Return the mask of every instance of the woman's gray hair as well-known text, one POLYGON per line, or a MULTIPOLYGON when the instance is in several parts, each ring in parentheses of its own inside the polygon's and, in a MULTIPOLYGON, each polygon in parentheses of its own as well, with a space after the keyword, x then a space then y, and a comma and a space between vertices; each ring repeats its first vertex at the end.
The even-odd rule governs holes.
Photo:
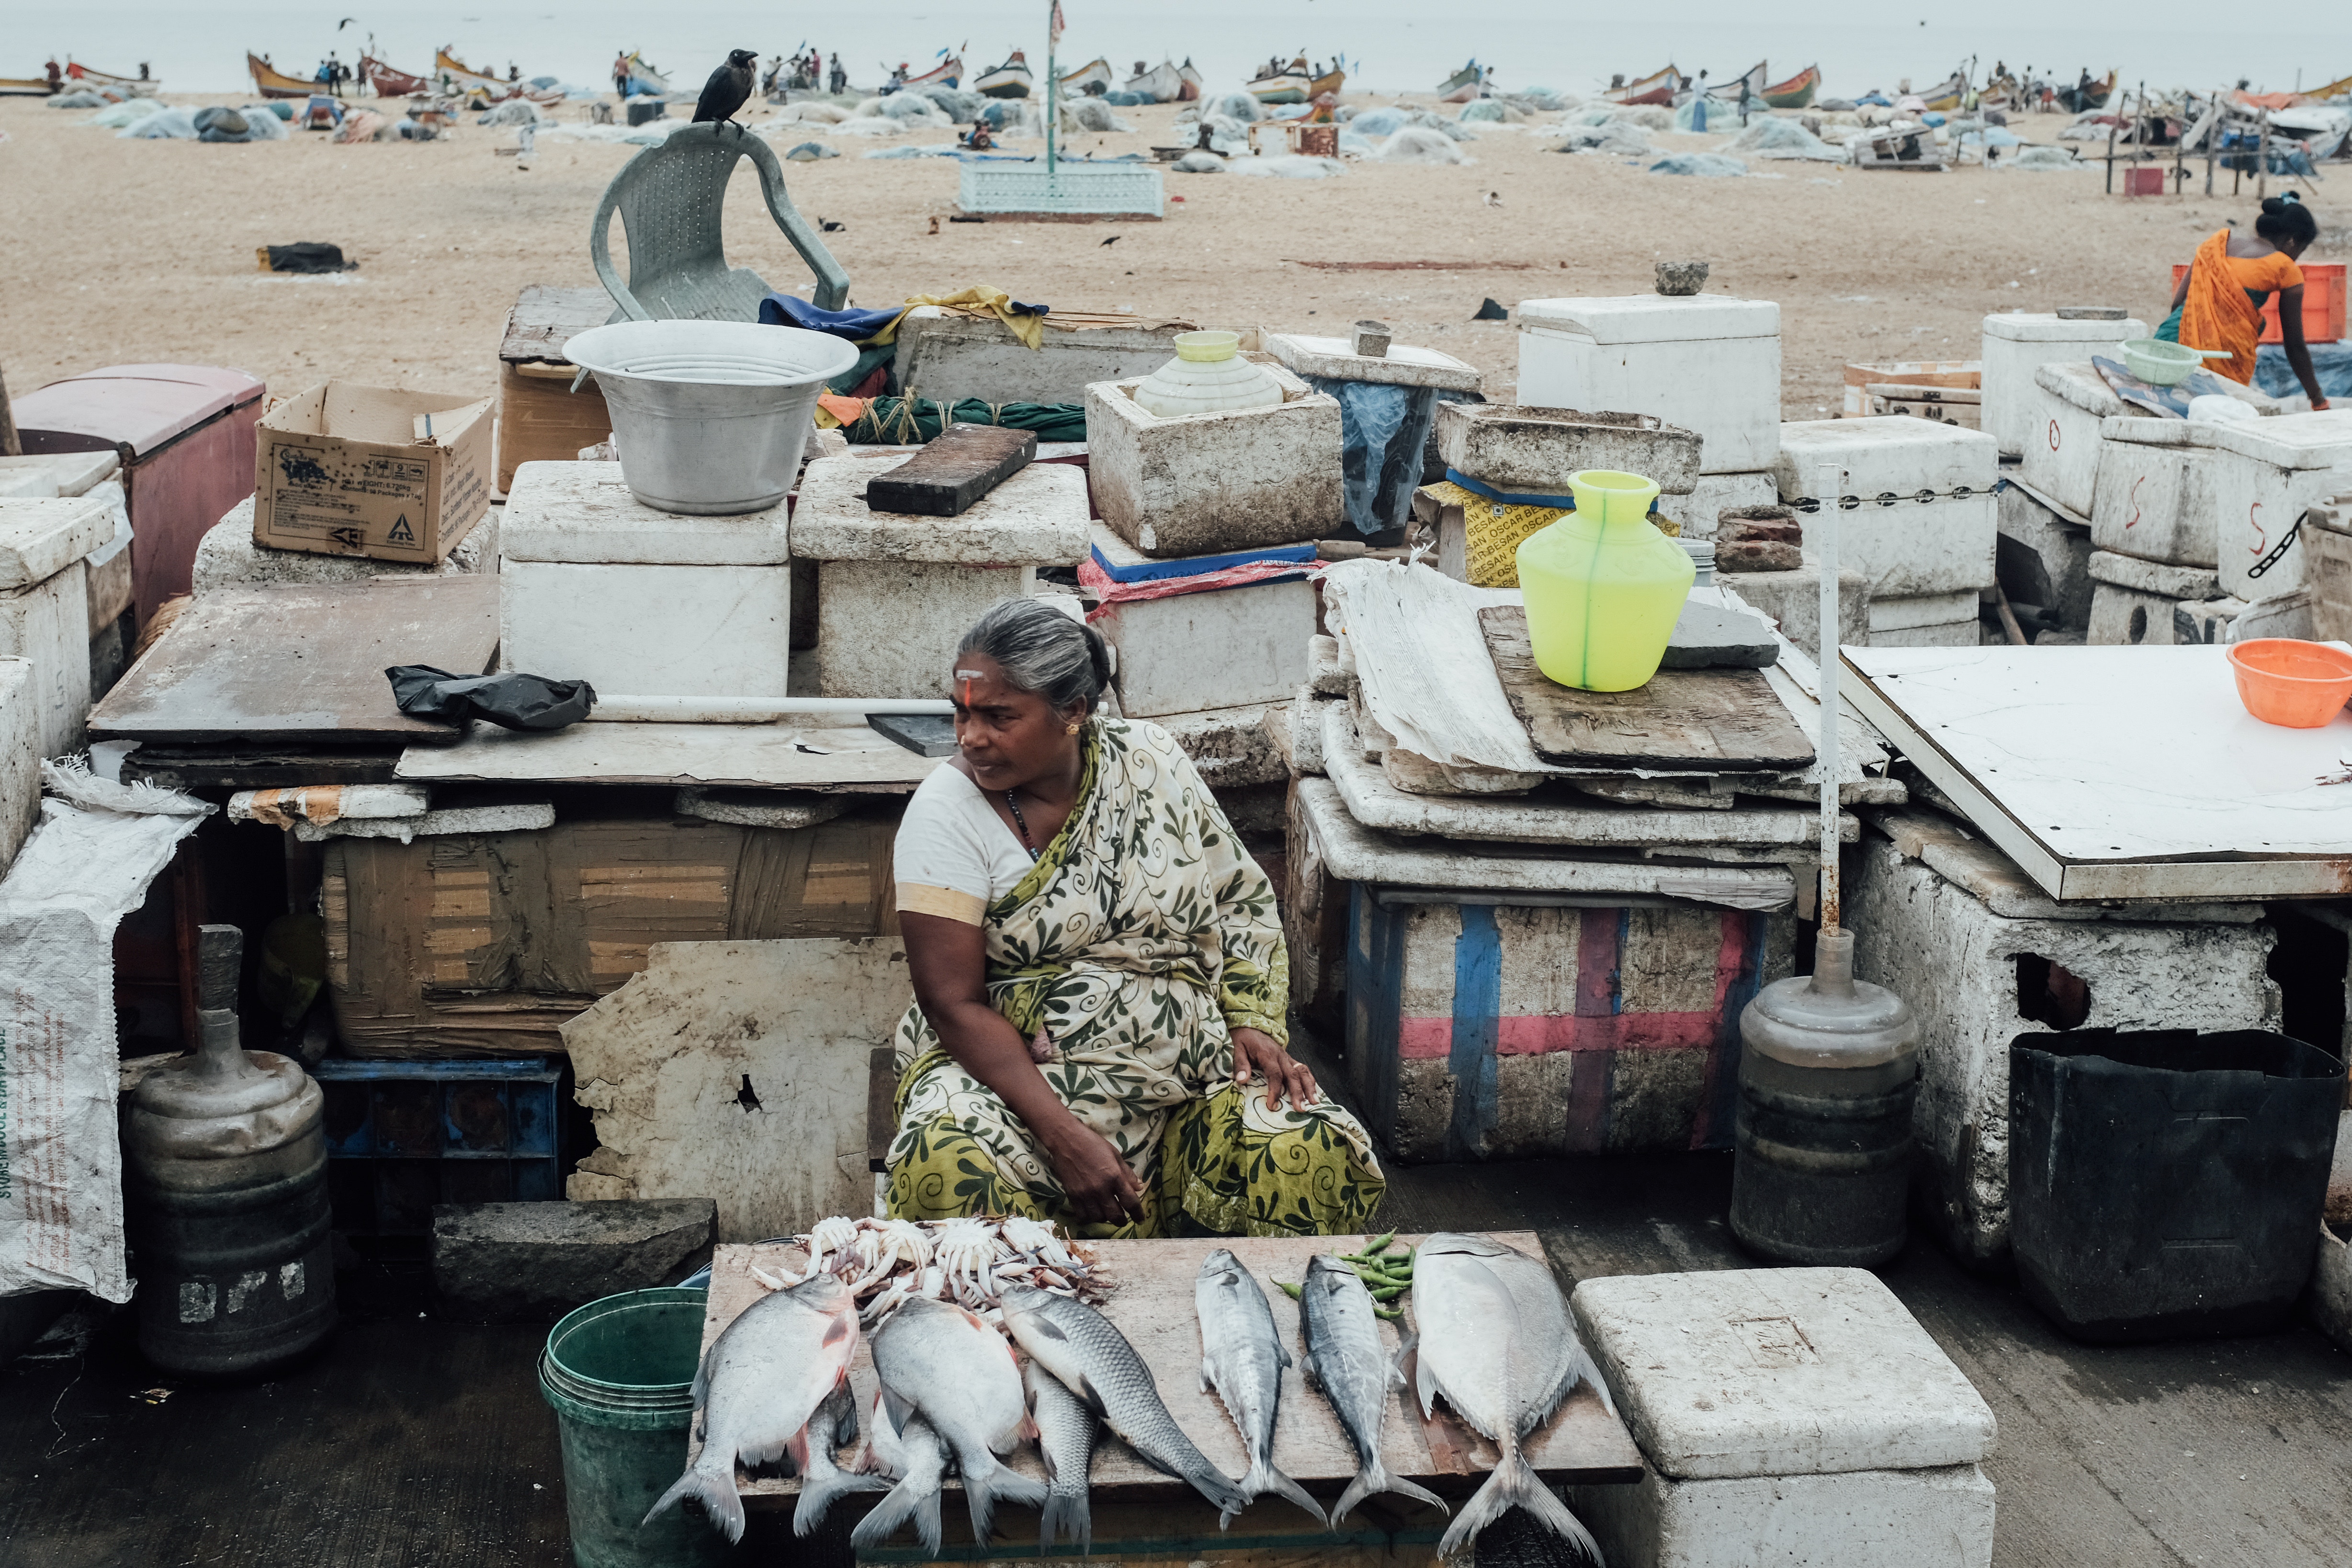
POLYGON ((1108 644, 1097 630, 1040 598, 1007 598, 992 606, 962 638, 957 657, 976 653, 993 659, 1013 688, 1043 697, 1055 711, 1092 710, 1109 682, 1112 664, 1108 644))

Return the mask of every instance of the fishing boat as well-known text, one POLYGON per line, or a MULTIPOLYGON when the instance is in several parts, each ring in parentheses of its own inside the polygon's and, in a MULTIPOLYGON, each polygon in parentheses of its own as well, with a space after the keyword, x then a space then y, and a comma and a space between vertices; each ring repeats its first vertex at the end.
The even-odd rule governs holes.
POLYGON ((1138 72, 1125 83, 1125 92, 1145 96, 1156 103, 1178 101, 1184 83, 1178 68, 1173 63, 1164 59, 1159 66, 1144 70, 1139 60, 1138 72))
POLYGON ((247 56, 248 70, 260 95, 266 99, 306 99, 319 88, 316 79, 298 78, 280 71, 248 49, 247 56))
POLYGON ((886 90, 892 91, 932 86, 957 88, 963 75, 960 55, 950 55, 929 71, 908 78, 886 90))
POLYGON ((1796 76, 1782 82, 1764 87, 1760 94, 1767 107, 1774 109, 1804 109, 1811 106, 1818 91, 1821 77, 1818 65, 1811 65, 1796 76))
POLYGON ((1309 84, 1307 100, 1313 103, 1328 94, 1336 99, 1339 94, 1346 79, 1345 70, 1335 66, 1334 69, 1314 78, 1309 84))
POLYGON ((0 78, 0 96, 48 96, 59 89, 45 78, 0 78))
POLYGON ((974 82, 974 90, 987 97, 1008 99, 1025 99, 1032 92, 1033 78, 1023 51, 1014 48, 1003 64, 981 72, 974 82))
POLYGON ((1762 98, 1767 72, 1767 62, 1760 61, 1741 76, 1722 81, 1706 89, 1706 96, 1714 101, 1736 103, 1744 96, 1752 102, 1762 98))
POLYGON ((400 71, 371 55, 363 53, 360 57, 358 69, 361 77, 377 96, 384 98, 421 96, 429 93, 432 85, 427 78, 400 71))
POLYGON ((65 68, 68 78, 99 88, 109 88, 139 96, 151 96, 162 90, 161 82, 143 74, 136 78, 106 73, 68 60, 65 68))
MULTIPOLYGON (((511 80, 470 69, 445 47, 436 52, 436 72, 431 86, 464 96, 480 94, 493 102, 519 97, 543 105, 562 103, 567 95, 561 88, 541 89, 519 79, 511 80)), ((636 88, 637 73, 634 67, 635 57, 632 56, 632 91, 667 91, 667 85, 647 89, 636 88)))
POLYGON ((1484 81, 1484 70, 1474 58, 1461 69, 1453 74, 1435 89, 1440 101, 1451 103, 1467 102, 1480 96, 1484 81))
POLYGON ((2352 75, 2326 85, 2310 89, 2300 96, 2310 101, 2323 102, 2352 94, 2352 75))
POLYGON ((1916 94, 1923 102, 1927 110, 1949 113, 1960 110, 1969 91, 1968 75, 1962 71, 1956 71, 1944 81, 1916 94))
POLYGON ((1272 61, 1246 84, 1245 90, 1259 102, 1269 105, 1305 102, 1313 80, 1306 57, 1302 53, 1286 67, 1272 61))
POLYGON ((1198 101, 1206 89, 1203 78, 1188 57, 1178 69, 1181 82, 1177 101, 1198 101))
POLYGON ((2105 82, 2061 89, 2055 95, 2061 105, 2076 113, 2106 107, 2116 85, 2118 73, 2112 68, 2105 82))
POLYGON ((670 89, 666 75, 644 60, 640 51, 632 51, 624 57, 627 69, 627 96, 640 96, 651 94, 667 94, 670 89))
POLYGON ((1689 80, 1672 64, 1661 70, 1620 88, 1612 88, 1602 95, 1606 100, 1626 106, 1671 106, 1689 80))
POLYGON ((1116 83, 1117 78, 1107 59, 1098 57, 1081 68, 1060 78, 1060 87, 1064 96, 1086 95, 1099 96, 1109 91, 1116 83))

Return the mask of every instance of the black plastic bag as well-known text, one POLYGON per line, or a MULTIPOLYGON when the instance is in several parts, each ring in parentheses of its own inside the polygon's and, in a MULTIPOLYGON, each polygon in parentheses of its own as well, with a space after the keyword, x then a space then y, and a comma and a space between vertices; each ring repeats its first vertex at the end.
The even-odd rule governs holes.
POLYGON ((519 672, 463 677, 428 666, 398 666, 386 669, 399 711, 411 716, 459 720, 477 717, 508 729, 537 731, 559 729, 587 717, 596 695, 586 681, 559 681, 519 672))

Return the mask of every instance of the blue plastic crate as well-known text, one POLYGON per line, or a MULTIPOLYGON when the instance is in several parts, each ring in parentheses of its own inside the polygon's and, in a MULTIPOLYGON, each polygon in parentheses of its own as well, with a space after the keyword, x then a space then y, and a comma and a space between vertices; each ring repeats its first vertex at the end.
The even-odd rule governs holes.
POLYGON ((569 1091, 570 1066, 557 1058, 490 1061, 324 1061, 312 1070, 322 1089, 334 1224, 348 1234, 425 1235, 435 1204, 554 1199, 562 1197, 568 1163, 561 1114, 569 1091))

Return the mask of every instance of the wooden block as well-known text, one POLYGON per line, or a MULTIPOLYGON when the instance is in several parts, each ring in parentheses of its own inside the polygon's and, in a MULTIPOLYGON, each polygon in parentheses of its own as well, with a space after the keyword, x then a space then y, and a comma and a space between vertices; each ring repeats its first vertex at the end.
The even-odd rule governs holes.
POLYGON ((1644 686, 1622 693, 1592 693, 1559 685, 1544 675, 1535 664, 1523 607, 1496 606, 1481 610, 1477 617, 1507 700, 1541 761, 1558 766, 1715 770, 1794 770, 1814 761, 1813 747, 1760 670, 1662 670, 1644 686))
POLYGON ((952 718, 940 715, 869 715, 867 724, 877 733, 922 758, 943 758, 955 754, 958 749, 952 718))
POLYGON ((952 424, 906 462, 869 481, 865 497, 870 510, 940 517, 959 516, 1034 458, 1037 447, 1035 433, 992 425, 952 424))

